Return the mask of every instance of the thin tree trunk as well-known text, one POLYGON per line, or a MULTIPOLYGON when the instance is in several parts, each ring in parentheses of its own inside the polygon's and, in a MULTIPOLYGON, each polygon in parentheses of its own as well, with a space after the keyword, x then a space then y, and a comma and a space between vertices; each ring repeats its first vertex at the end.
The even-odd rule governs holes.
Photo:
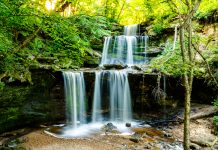
POLYGON ((124 0, 123 4, 117 18, 118 21, 120 17, 124 7, 126 3, 126 0, 124 0))
POLYGON ((183 142, 184 150, 190 150, 190 105, 191 95, 190 88, 188 82, 188 77, 186 73, 184 76, 185 92, 185 104, 184 119, 184 138, 183 142))
POLYGON ((177 8, 177 12, 179 16, 180 34, 179 36, 180 40, 180 46, 183 63, 183 64, 188 65, 188 68, 185 68, 185 71, 183 75, 183 85, 185 89, 184 114, 184 137, 183 142, 184 150, 190 150, 190 110, 191 96, 193 80, 193 69, 195 56, 192 47, 192 19, 194 14, 197 10, 202 0, 197 0, 193 1, 189 0, 180 1, 186 6, 188 11, 185 18, 181 16, 180 9, 172 0, 168 1, 171 2, 168 4, 171 4, 177 8), (188 33, 188 37, 186 40, 184 34, 185 31, 189 32, 188 33), (186 45, 185 43, 187 40, 188 44, 186 45))

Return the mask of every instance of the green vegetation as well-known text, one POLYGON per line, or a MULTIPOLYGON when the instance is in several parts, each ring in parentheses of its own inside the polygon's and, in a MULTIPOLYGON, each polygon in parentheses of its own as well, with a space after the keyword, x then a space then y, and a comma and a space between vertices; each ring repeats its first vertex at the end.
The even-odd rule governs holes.
MULTIPOLYGON (((218 135, 218 115, 217 113, 214 117, 214 121, 216 126, 216 135, 218 135)), ((213 103, 214 106, 218 108, 218 99, 215 99, 213 103)))
MULTIPOLYGON (((46 68, 56 70, 60 69, 77 68, 83 65, 85 60, 96 63, 96 60, 91 61, 89 54, 93 54, 93 49, 102 49, 102 44, 101 39, 105 36, 110 35, 112 30, 115 29, 114 23, 129 24, 145 22, 156 34, 162 34, 165 29, 177 24, 178 24, 177 15, 175 12, 175 7, 172 2, 174 2, 178 7, 182 7, 181 10, 182 15, 186 10, 182 6, 178 0, 164 2, 163 0, 155 1, 157 0, 123 0, 119 1, 115 0, 101 0, 97 1, 91 0, 84 0, 76 1, 68 0, 62 1, 58 0, 56 1, 48 0, 44 1, 40 0, 2 0, 0 4, 0 50, 0 90, 5 86, 4 79, 9 78, 31 83, 31 77, 30 68, 46 68), (136 12, 137 10, 137 15, 132 15, 136 12)), ((207 0, 203 0, 195 16, 198 19, 207 18, 216 14, 218 7, 216 0, 210 0, 210 4, 207 4, 207 0)), ((177 61, 175 65, 179 65, 177 61)), ((173 68, 173 64, 172 67, 166 67, 169 68, 173 68)), ((171 58, 175 59, 176 57, 171 58)))
MULTIPOLYGON (((51 113, 55 114, 52 109, 54 105, 49 101, 48 89, 46 81, 41 81, 39 86, 31 74, 31 69, 38 69, 43 68, 52 70, 69 69, 76 69, 82 67, 87 62, 98 63, 98 59, 95 58, 96 50, 101 50, 103 37, 115 34, 121 31, 119 27, 123 25, 141 23, 145 25, 143 30, 150 31, 153 33, 149 35, 162 37, 168 29, 172 29, 178 27, 178 36, 175 45, 173 44, 174 40, 167 35, 168 41, 164 44, 165 49, 161 55, 151 61, 150 68, 155 68, 165 74, 176 76, 189 78, 187 91, 190 103, 193 76, 206 78, 209 85, 217 85, 218 75, 218 47, 216 34, 206 34, 205 23, 213 23, 215 29, 217 25, 216 23, 218 6, 217 0, 202 0, 198 10, 194 10, 194 1, 178 0, 95 0, 0 0, 0 104, 0 133, 14 128, 16 122, 18 127, 32 122, 53 120, 51 113), (21 82, 28 82, 36 87, 26 86, 23 87, 5 86, 9 83, 18 80, 21 82), (46 103, 49 103, 49 109, 41 106, 46 103), (192 14, 192 10, 197 13, 192 14), (179 35, 184 35, 184 37, 179 37, 179 35), (33 95, 34 91, 37 95, 33 95), (182 46, 186 47, 183 50, 182 46), (179 33, 183 29, 184 31, 179 33), (31 102, 35 105, 30 104, 31 102)), ((216 123, 218 123, 218 116, 215 116, 216 123)), ((213 105, 218 106, 217 99, 213 105)), ((140 59, 140 56, 135 57, 140 59)))
MULTIPOLYGON (((67 17, 62 16, 61 13, 53 11, 47 11, 42 1, 16 1, 18 0, 10 1, 4 0, 0 2, 0 27, 1 25, 0 34, 0 81, 2 78, 9 77, 20 80, 22 82, 27 81, 31 83, 31 76, 29 70, 32 66, 37 67, 35 66, 41 67, 38 58, 45 57, 50 58, 50 57, 54 58, 51 68, 56 70, 62 68, 72 68, 83 65, 84 57, 91 49, 92 43, 100 39, 104 36, 110 34, 111 24, 105 16, 90 16, 87 14, 78 14, 67 17)), ((4 83, 0 82, 0 89, 4 86, 4 83)))
MULTIPOLYGON (((217 115, 216 116, 214 116, 214 120, 217 127, 218 127, 218 116, 217 115)), ((213 103, 214 106, 216 106, 218 108, 218 99, 215 99, 213 103)), ((218 131, 217 131, 218 132, 218 131)), ((217 134, 218 134, 218 133, 217 134)))

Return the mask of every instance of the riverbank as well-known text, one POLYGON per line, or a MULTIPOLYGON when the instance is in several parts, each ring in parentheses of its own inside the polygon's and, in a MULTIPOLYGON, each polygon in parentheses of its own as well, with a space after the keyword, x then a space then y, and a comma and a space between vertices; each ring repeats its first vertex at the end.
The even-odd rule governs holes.
MULTIPOLYGON (((132 140, 133 136, 129 136, 107 135, 101 135, 99 134, 88 138, 80 139, 63 139, 54 137, 49 135, 45 133, 43 129, 41 129, 32 132, 22 137, 27 141, 17 146, 20 146, 26 149, 37 150, 103 150, 101 149, 108 150, 133 149, 137 150, 146 149, 171 149, 178 150, 182 149, 181 144, 182 144, 183 130, 183 124, 176 125, 170 126, 164 129, 159 129, 145 128, 140 130, 135 129, 135 132, 138 133, 142 132, 144 136, 138 137, 139 141, 132 140)), ((202 119, 198 119, 191 122, 191 143, 192 149, 203 149, 207 150, 212 149, 218 149, 218 145, 217 138, 214 134, 214 126, 212 118, 206 118, 202 119)))

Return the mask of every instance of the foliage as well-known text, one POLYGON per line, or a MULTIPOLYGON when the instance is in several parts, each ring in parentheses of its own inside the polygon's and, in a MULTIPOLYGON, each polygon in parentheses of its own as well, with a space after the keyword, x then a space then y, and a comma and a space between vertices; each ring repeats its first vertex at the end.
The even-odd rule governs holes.
POLYGON ((2 0, 0 3, 0 64, 0 88, 4 86, 3 82, 7 78, 7 79, 11 78, 12 80, 16 79, 22 82, 27 81, 31 83, 31 75, 30 70, 32 66, 43 66, 37 58, 46 57, 52 57, 56 60, 51 65, 52 69, 69 68, 73 68, 77 66, 82 66, 84 61, 84 57, 91 48, 92 42, 110 34, 111 24, 108 19, 102 16, 90 16, 86 14, 77 13, 77 14, 67 17, 63 16, 61 13, 54 11, 49 11, 45 9, 45 1, 37 0, 33 1, 23 0, 11 0, 13 1, 2 0))
MULTIPOLYGON (((174 52, 173 49, 173 41, 170 41, 170 40, 165 44, 165 48, 161 55, 160 55, 156 58, 152 59, 150 66, 151 68, 155 68, 159 70, 163 73, 165 74, 169 74, 175 76, 179 76, 183 75, 185 71, 189 69, 189 65, 191 64, 184 64, 182 61, 182 57, 180 51, 179 43, 177 42, 174 52)), ((193 69, 194 69, 194 73, 196 77, 202 77, 205 73, 204 65, 201 64, 203 63, 196 63, 196 64, 193 69)))
POLYGON ((218 10, 218 5, 217 0, 210 0, 208 3, 208 0, 203 0, 198 11, 197 10, 196 17, 198 19, 206 19, 212 15, 213 15, 214 12, 218 10))
MULTIPOLYGON (((165 43, 164 50, 161 55, 153 59, 152 60, 150 66, 152 68, 156 68, 162 72, 166 74, 170 74, 176 76, 180 76, 188 69, 190 64, 183 64, 179 45, 178 41, 177 40, 175 48, 173 51, 173 44, 174 42, 172 38, 169 38, 167 42, 165 43)), ((218 73, 216 62, 217 64, 217 51, 218 45, 214 44, 215 38, 214 40, 214 36, 210 35, 211 36, 202 36, 201 33, 196 32, 195 31, 192 39, 194 44, 198 47, 204 48, 201 53, 204 57, 208 63, 213 73, 214 77, 218 79, 218 78, 217 71, 218 73)), ((196 56, 195 63, 193 67, 194 75, 196 77, 203 77, 207 79, 209 79, 208 82, 209 84, 213 84, 210 75, 208 72, 207 65, 205 61, 196 51, 194 52, 196 56)), ((193 25, 193 29, 198 32, 199 25, 195 23, 193 25)), ((187 45, 187 40, 186 43, 187 45)))
MULTIPOLYGON (((218 128, 218 115, 215 115, 214 118, 215 123, 218 128)), ((218 99, 215 99, 213 103, 213 105, 217 107, 218 109, 218 99)))

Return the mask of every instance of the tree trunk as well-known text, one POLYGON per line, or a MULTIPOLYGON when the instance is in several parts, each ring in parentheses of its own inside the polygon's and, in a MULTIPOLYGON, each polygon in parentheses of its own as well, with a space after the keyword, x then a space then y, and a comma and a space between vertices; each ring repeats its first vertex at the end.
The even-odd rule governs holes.
POLYGON ((119 20, 122 12, 126 3, 126 0, 124 0, 123 4, 118 15, 117 20, 119 20))
POLYGON ((190 150, 190 109, 191 93, 191 87, 189 85, 188 76, 186 73, 183 78, 184 82, 183 82, 185 86, 185 100, 184 107, 185 105, 184 118, 184 141, 183 139, 184 150, 190 150))

